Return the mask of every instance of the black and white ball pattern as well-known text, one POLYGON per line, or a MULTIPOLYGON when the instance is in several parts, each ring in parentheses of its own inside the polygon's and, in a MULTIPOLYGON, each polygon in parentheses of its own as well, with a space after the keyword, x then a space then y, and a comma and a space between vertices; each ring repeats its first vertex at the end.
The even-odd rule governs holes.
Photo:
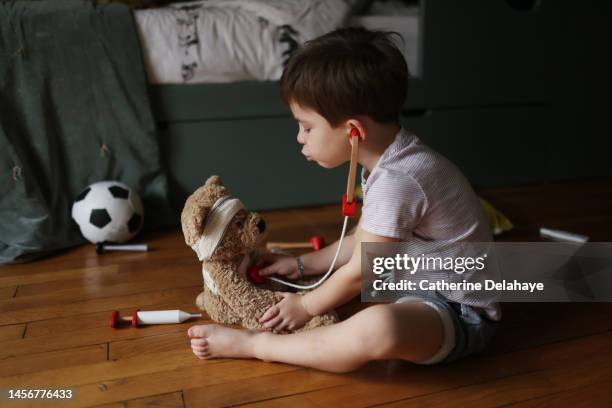
POLYGON ((141 229, 143 225, 144 215, 142 204, 139 196, 125 184, 117 181, 102 181, 90 185, 81 192, 74 201, 72 208, 72 217, 78 225, 83 236, 92 243, 106 242, 123 243, 134 237, 141 229))

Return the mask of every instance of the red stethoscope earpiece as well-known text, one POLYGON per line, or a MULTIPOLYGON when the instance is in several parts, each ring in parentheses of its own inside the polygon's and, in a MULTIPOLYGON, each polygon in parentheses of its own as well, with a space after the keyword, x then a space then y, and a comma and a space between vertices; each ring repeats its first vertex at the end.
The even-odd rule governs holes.
POLYGON ((363 137, 358 129, 354 127, 351 127, 349 132, 348 135, 349 139, 352 139, 353 137, 357 137, 362 140, 363 140, 363 137))

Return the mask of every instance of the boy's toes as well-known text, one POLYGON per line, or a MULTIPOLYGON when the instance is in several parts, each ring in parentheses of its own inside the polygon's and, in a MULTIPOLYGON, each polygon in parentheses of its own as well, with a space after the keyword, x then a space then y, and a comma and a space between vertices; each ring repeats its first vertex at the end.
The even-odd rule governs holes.
POLYGON ((196 335, 200 330, 199 327, 201 326, 193 326, 189 328, 187 333, 189 337, 201 337, 196 335))
POLYGON ((207 344, 203 344, 205 345, 191 345, 192 350, 195 352, 207 352, 209 349, 207 344))
POLYGON ((191 340, 191 345, 194 346, 200 347, 209 345, 207 339, 203 338, 194 338, 192 339, 191 340))
POLYGON ((200 359, 208 359, 212 358, 211 354, 207 351, 194 351, 194 354, 200 359))
POLYGON ((191 347, 194 352, 203 352, 208 350, 208 348, 204 346, 196 346, 192 345, 191 347))
POLYGON ((197 326, 193 326, 188 329, 188 336, 193 338, 196 337, 208 337, 209 333, 211 329, 212 328, 208 326, 214 326, 212 325, 195 325, 197 326))

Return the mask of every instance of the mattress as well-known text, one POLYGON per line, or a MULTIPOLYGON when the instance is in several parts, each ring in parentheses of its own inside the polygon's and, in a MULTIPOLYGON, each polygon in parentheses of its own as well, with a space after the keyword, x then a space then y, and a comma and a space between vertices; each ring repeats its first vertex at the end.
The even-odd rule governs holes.
POLYGON ((418 7, 402 10, 391 15, 379 14, 350 17, 352 0, 315 0, 306 2, 299 0, 205 0, 173 4, 167 7, 139 10, 134 12, 144 56, 145 65, 149 82, 153 84, 175 84, 220 83, 250 80, 273 81, 280 78, 285 63, 293 51, 306 41, 345 25, 357 25, 369 28, 396 31, 402 35, 403 42, 398 43, 408 62, 410 71, 414 75, 418 70, 418 7))

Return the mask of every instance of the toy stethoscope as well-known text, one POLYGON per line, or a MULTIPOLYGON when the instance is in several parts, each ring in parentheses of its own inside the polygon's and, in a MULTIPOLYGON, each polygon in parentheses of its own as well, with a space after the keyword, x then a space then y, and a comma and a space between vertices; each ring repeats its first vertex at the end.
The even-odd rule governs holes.
MULTIPOLYGON (((344 216, 344 221, 337 249, 329 269, 319 280, 314 283, 307 285, 302 285, 286 281, 282 279, 273 277, 266 278, 284 285, 298 289, 312 289, 317 287, 323 283, 329 276, 333 270, 342 246, 343 240, 345 235, 349 217, 354 216, 356 211, 356 201, 354 197, 355 182, 358 156, 359 142, 363 137, 357 128, 351 127, 347 133, 351 144, 351 155, 346 193, 342 195, 342 213, 344 216)), ((249 271, 248 276, 251 281, 255 283, 262 283, 265 279, 258 274, 261 267, 252 267, 249 271)))

